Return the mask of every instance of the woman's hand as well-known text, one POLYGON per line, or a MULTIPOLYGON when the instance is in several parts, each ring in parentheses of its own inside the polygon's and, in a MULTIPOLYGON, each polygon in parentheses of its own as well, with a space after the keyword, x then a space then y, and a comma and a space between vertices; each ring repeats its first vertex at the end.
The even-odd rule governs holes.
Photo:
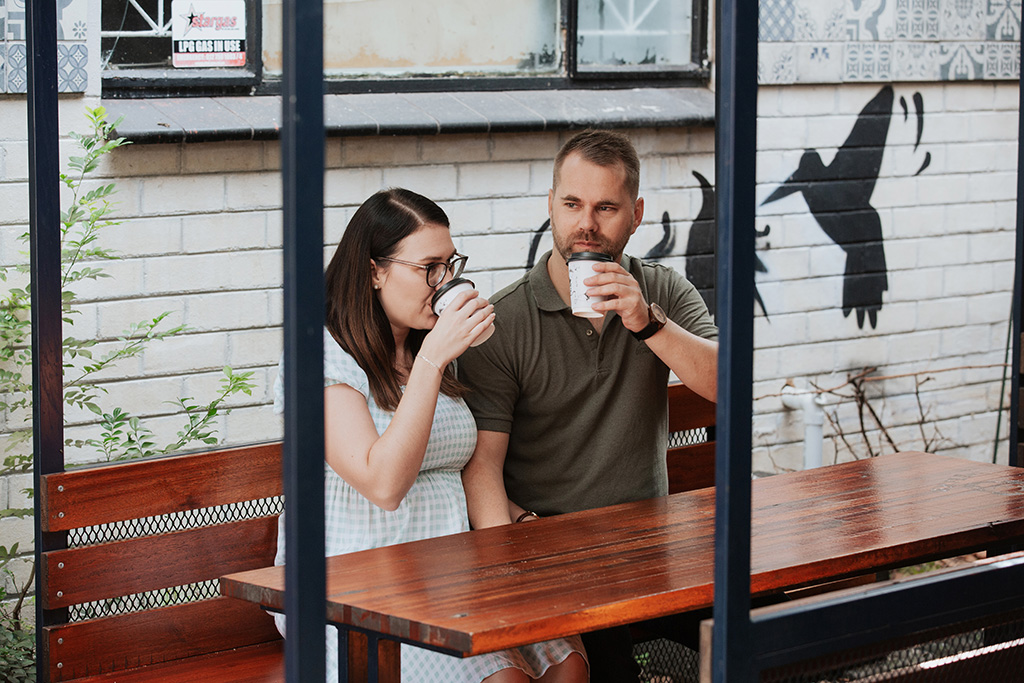
POLYGON ((461 355, 493 322, 495 317, 493 307, 487 300, 480 297, 477 289, 459 293, 438 318, 433 328, 424 339, 419 351, 425 356, 443 367, 461 355))

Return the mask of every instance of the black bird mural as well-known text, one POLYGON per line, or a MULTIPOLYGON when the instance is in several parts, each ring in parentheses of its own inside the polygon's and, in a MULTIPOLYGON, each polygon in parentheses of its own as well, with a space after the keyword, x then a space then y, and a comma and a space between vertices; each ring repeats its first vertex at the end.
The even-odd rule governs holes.
POLYGON ((826 167, 816 149, 805 150, 797 170, 761 204, 769 204, 797 192, 802 194, 812 214, 822 229, 846 254, 842 307, 844 318, 855 310, 858 326, 863 329, 866 316, 872 328, 876 327, 883 294, 888 288, 887 270, 880 218, 870 201, 879 174, 894 104, 893 88, 887 85, 862 109, 852 130, 830 164, 826 167))
MULTIPOLYGON (((716 203, 714 186, 698 171, 691 171, 702 189, 702 205, 690 228, 685 253, 686 259, 685 276, 698 289, 711 313, 715 313, 715 303, 716 264, 715 253, 717 237, 716 232, 715 209, 716 203)), ((768 317, 764 303, 755 285, 754 298, 767 319, 768 317)), ((755 254, 755 271, 760 272, 768 272, 764 264, 755 254)), ((764 232, 755 234, 759 237, 767 236, 769 228, 764 232)))
POLYGON ((675 228, 667 211, 662 213, 662 223, 663 235, 660 241, 647 252, 644 257, 645 260, 656 260, 671 255, 675 247, 675 228))

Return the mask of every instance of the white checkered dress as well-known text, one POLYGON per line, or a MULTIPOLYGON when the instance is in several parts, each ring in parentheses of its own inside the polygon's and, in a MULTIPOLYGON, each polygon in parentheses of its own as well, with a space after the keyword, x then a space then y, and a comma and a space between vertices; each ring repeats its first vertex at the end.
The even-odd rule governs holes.
MULTIPOLYGON (((389 512, 376 506, 358 493, 325 463, 326 555, 334 555, 461 532, 469 529, 465 495, 459 474, 473 452, 476 441, 475 423, 465 401, 441 394, 438 400, 431 432, 420 473, 406 497, 395 511, 389 512)), ((561 662, 573 651, 584 653, 579 637, 550 641, 511 650, 461 659, 403 644, 401 655, 402 680, 413 683, 475 683, 504 668, 517 667, 536 679, 551 665, 561 662)), ((366 397, 369 410, 378 432, 383 434, 394 414, 380 409, 370 394, 367 375, 325 330, 324 386, 343 383, 355 388, 366 397)), ((327 682, 337 681, 337 631, 328 626, 327 682)), ((275 385, 275 412, 283 412, 283 365, 275 385)), ((284 531, 282 514, 278 536, 277 564, 284 564, 284 531)), ((284 634, 284 616, 275 614, 280 629, 284 634)))

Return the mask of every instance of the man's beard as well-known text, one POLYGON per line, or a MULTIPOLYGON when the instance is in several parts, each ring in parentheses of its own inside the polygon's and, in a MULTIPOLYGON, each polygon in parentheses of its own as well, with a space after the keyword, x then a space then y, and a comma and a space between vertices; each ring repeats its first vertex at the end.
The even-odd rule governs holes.
POLYGON ((614 243, 596 234, 586 231, 574 232, 564 242, 558 238, 552 223, 552 233, 555 249, 565 262, 573 252, 572 245, 579 241, 597 243, 598 247, 588 248, 588 251, 601 253, 611 256, 614 262, 619 263, 626 243, 618 244, 614 243))

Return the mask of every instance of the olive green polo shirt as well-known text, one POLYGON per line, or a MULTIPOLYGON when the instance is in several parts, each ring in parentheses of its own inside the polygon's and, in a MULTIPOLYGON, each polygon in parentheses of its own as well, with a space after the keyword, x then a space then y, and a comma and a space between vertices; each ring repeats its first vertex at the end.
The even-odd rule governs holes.
MULTIPOLYGON (((607 314, 600 335, 586 319, 575 317, 557 292, 547 272, 548 251, 528 274, 491 298, 496 313, 495 332, 488 341, 467 351, 459 360, 460 378, 472 389, 466 398, 480 430, 510 433, 504 469, 506 489, 511 501, 543 515, 581 510, 666 494, 667 400, 668 367, 642 342, 636 340, 615 313, 607 314)), ((676 323, 700 337, 717 338, 717 330, 697 290, 672 268, 624 256, 621 263, 638 282, 646 301, 658 303, 676 323)))

